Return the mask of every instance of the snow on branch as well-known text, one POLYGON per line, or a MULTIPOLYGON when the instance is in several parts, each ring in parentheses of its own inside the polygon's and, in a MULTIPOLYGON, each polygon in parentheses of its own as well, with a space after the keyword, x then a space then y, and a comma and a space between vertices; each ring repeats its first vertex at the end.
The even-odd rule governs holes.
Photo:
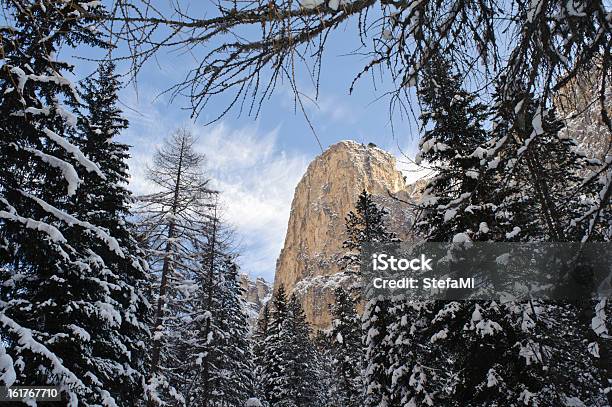
POLYGON ((74 195, 81 182, 76 171, 73 166, 69 163, 54 156, 49 155, 39 150, 31 148, 23 148, 24 150, 29 152, 40 158, 44 162, 49 164, 54 167, 59 169, 62 173, 68 185, 67 190, 67 195, 70 196, 74 195))
POLYGON ((59 358, 45 346, 34 338, 31 330, 21 326, 3 313, 0 313, 0 324, 6 329, 19 337, 18 343, 21 347, 41 356, 46 360, 51 363, 52 374, 62 378, 62 384, 68 388, 73 392, 78 389, 85 387, 84 383, 71 371, 65 367, 59 358))
POLYGON ((25 99, 23 99, 23 94, 27 81, 30 81, 42 83, 53 83, 59 86, 68 87, 72 96, 75 97, 75 100, 79 100, 78 93, 72 82, 58 73, 54 71, 52 75, 45 75, 27 74, 22 68, 15 66, 10 68, 11 73, 17 76, 17 88, 15 89, 21 96, 22 103, 25 104, 25 99))
POLYGON ((59 243, 66 243, 67 241, 61 232, 53 226, 46 223, 29 218, 26 218, 18 215, 13 207, 9 205, 6 199, 0 198, 0 202, 1 202, 8 207, 8 211, 0 210, 0 218, 16 222, 23 224, 26 228, 43 232, 54 242, 59 243))
POLYGON ((122 258, 125 256, 117 240, 100 228, 88 222, 80 220, 58 209, 42 200, 23 191, 20 191, 22 195, 34 201, 44 210, 59 220, 70 226, 79 226, 90 231, 100 239, 105 242, 108 248, 122 258))
POLYGON ((3 344, 0 348, 0 382, 7 386, 11 386, 15 382, 16 378, 16 373, 14 369, 13 360, 11 356, 7 354, 3 344))
POLYGON ((46 127, 43 131, 44 131, 45 135, 69 153, 89 172, 95 172, 101 179, 106 179, 106 177, 95 163, 90 160, 82 153, 78 147, 72 144, 65 139, 46 127))

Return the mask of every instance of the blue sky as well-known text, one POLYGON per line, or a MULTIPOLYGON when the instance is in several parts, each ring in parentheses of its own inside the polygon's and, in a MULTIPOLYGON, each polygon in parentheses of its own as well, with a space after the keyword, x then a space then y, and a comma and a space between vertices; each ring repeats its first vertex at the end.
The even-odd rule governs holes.
MULTIPOLYGON (((207 156, 207 170, 215 185, 222 193, 225 220, 235 228, 242 270, 252 275, 273 280, 275 263, 283 243, 293 191, 309 163, 321 150, 299 108, 295 113, 291 93, 285 83, 278 87, 274 95, 264 106, 258 118, 237 115, 238 111, 232 111, 219 122, 208 126, 203 125, 215 116, 231 95, 220 96, 197 120, 191 120, 187 99, 178 97, 173 100, 164 91, 182 79, 194 63, 194 57, 163 49, 154 61, 149 62, 140 73, 137 84, 127 84, 120 94, 121 106, 131 125, 122 136, 122 141, 131 145, 131 189, 137 194, 150 191, 151 186, 146 181, 146 168, 157 146, 175 129, 181 126, 189 126, 198 138, 198 149, 207 156)), ((363 66, 364 60, 355 56, 344 56, 355 47, 355 22, 351 21, 331 38, 324 61, 319 96, 316 104, 307 102, 306 109, 324 148, 341 140, 350 139, 365 143, 372 142, 398 156, 400 167, 409 167, 399 150, 413 157, 418 138, 416 123, 396 116, 394 121, 395 131, 393 136, 388 116, 388 98, 376 101, 391 84, 388 79, 376 92, 370 79, 363 80, 352 95, 348 94, 350 83, 363 66)), ((87 49, 66 50, 60 54, 76 65, 74 80, 83 79, 95 70, 95 64, 80 58, 104 55, 87 49)), ((312 94, 307 76, 297 76, 304 93, 312 94)), ((119 64, 119 73, 127 72, 128 64, 119 64)), ((122 55, 125 49, 119 48, 114 55, 122 55)))

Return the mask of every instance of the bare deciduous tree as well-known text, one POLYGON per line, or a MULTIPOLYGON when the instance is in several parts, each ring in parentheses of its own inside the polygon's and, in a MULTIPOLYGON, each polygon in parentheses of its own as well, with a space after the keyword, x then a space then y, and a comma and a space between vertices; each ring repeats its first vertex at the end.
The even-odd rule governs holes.
POLYGON ((245 1, 227 0, 214 1, 212 6, 200 6, 208 12, 212 8, 217 14, 209 16, 179 0, 170 1, 171 12, 164 11, 151 0, 116 0, 112 21, 113 36, 129 42, 134 74, 161 49, 166 47, 193 52, 199 63, 172 92, 189 96, 193 113, 197 115, 219 94, 232 90, 232 101, 220 112, 221 116, 236 105, 256 115, 262 102, 271 95, 280 80, 287 79, 299 102, 302 96, 294 73, 302 66, 307 66, 314 84, 318 88, 323 56, 328 40, 343 23, 356 23, 359 35, 355 40, 355 54, 362 55, 367 62, 350 85, 351 92, 358 80, 377 69, 389 73, 393 85, 389 94, 392 112, 396 108, 406 111, 410 86, 414 84, 421 70, 435 53, 447 55, 467 79, 477 79, 485 86, 496 79, 505 92, 512 92, 517 83, 546 99, 580 73, 590 69, 595 57, 602 61, 598 97, 603 99, 610 80, 610 49, 612 45, 611 14, 602 0, 516 0, 512 1, 482 0, 252 0, 245 1))
POLYGON ((140 197, 140 206, 138 212, 141 218, 139 225, 147 246, 147 258, 156 280, 153 296, 155 301, 153 320, 153 339, 151 353, 151 378, 149 384, 149 398, 151 405, 155 405, 159 387, 167 387, 168 383, 172 384, 172 366, 177 366, 177 361, 169 360, 173 358, 172 352, 161 349, 172 348, 172 335, 179 331, 175 320, 185 316, 178 312, 189 299, 189 293, 194 290, 197 283, 194 278, 199 268, 199 247, 206 244, 210 210, 214 203, 213 197, 217 193, 209 188, 209 179, 204 176, 202 166, 205 157, 194 150, 195 139, 188 131, 181 129, 172 135, 156 153, 153 165, 149 170, 149 180, 157 187, 158 192, 140 197))

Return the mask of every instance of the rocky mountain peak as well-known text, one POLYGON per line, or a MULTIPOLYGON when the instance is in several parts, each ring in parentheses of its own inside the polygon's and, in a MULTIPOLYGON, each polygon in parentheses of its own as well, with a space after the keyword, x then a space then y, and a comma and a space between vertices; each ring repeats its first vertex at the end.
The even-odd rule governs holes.
POLYGON ((261 310, 271 297, 272 293, 272 285, 264 279, 260 277, 255 278, 254 280, 246 274, 240 274, 240 284, 243 291, 243 297, 248 308, 250 324, 252 328, 254 327, 261 310))
POLYGON ((405 234, 413 220, 413 215, 409 207, 400 201, 412 200, 411 190, 406 184, 405 178, 397 168, 395 156, 371 144, 366 145, 351 141, 342 141, 331 146, 311 163, 295 190, 284 246, 277 261, 274 288, 284 285, 288 293, 295 292, 301 300, 308 319, 316 328, 326 328, 330 322, 328 306, 333 300, 333 288, 344 281, 338 262, 345 252, 342 246, 345 239, 345 216, 352 210, 359 195, 364 189, 373 195, 376 201, 389 210, 388 224, 393 231, 406 238, 405 234))

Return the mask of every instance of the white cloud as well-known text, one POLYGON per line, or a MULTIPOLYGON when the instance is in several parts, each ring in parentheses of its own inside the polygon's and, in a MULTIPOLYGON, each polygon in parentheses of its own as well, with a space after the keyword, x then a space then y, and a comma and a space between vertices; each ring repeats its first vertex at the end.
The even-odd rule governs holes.
POLYGON ((277 146, 278 129, 264 134, 255 126, 238 129, 232 129, 223 123, 212 128, 194 128, 194 132, 198 138, 197 149, 207 157, 207 165, 216 188, 220 190, 226 220, 236 229, 243 249, 242 262, 243 269, 251 274, 264 276, 268 281, 273 279, 275 263, 283 244, 295 187, 305 171, 309 159, 304 155, 283 151, 277 146))
MULTIPOLYGON (((354 110, 341 99, 332 95, 320 97, 317 103, 319 113, 323 116, 328 117, 338 122, 354 124, 357 120, 354 110)), ((317 111, 316 107, 314 111, 317 111)))
POLYGON ((155 186, 147 180, 147 167, 151 162, 152 156, 132 148, 130 160, 128 160, 129 170, 129 189, 136 195, 142 195, 154 192, 155 190, 155 186))
MULTIPOLYGON (((319 94, 318 98, 314 99, 316 94, 314 90, 304 86, 299 88, 302 96, 301 98, 305 111, 311 119, 316 119, 317 126, 322 126, 327 121, 331 121, 345 125, 348 124, 354 124, 359 120, 355 112, 355 108, 346 102, 347 99, 332 93, 319 94)), ((278 93, 281 98, 280 103, 287 111, 297 111, 298 117, 302 115, 301 109, 298 102, 296 107, 295 95, 289 86, 283 86, 278 93)))
MULTIPOLYGON (((197 138, 196 149, 206 156, 206 169, 213 182, 214 188, 221 191, 221 200, 225 220, 235 229, 237 242, 241 250, 240 263, 244 271, 257 276, 262 276, 269 281, 273 280, 276 260, 283 245, 294 190, 305 170, 309 160, 305 155, 285 151, 279 148, 277 141, 279 131, 261 132, 256 125, 235 129, 222 123, 211 127, 205 127, 192 124, 188 126, 197 138)), ((155 189, 146 180, 146 166, 151 160, 156 144, 150 142, 143 146, 135 146, 130 162, 131 172, 130 188, 137 193, 147 193, 155 189)), ((155 141, 162 142, 163 134, 155 141)))

